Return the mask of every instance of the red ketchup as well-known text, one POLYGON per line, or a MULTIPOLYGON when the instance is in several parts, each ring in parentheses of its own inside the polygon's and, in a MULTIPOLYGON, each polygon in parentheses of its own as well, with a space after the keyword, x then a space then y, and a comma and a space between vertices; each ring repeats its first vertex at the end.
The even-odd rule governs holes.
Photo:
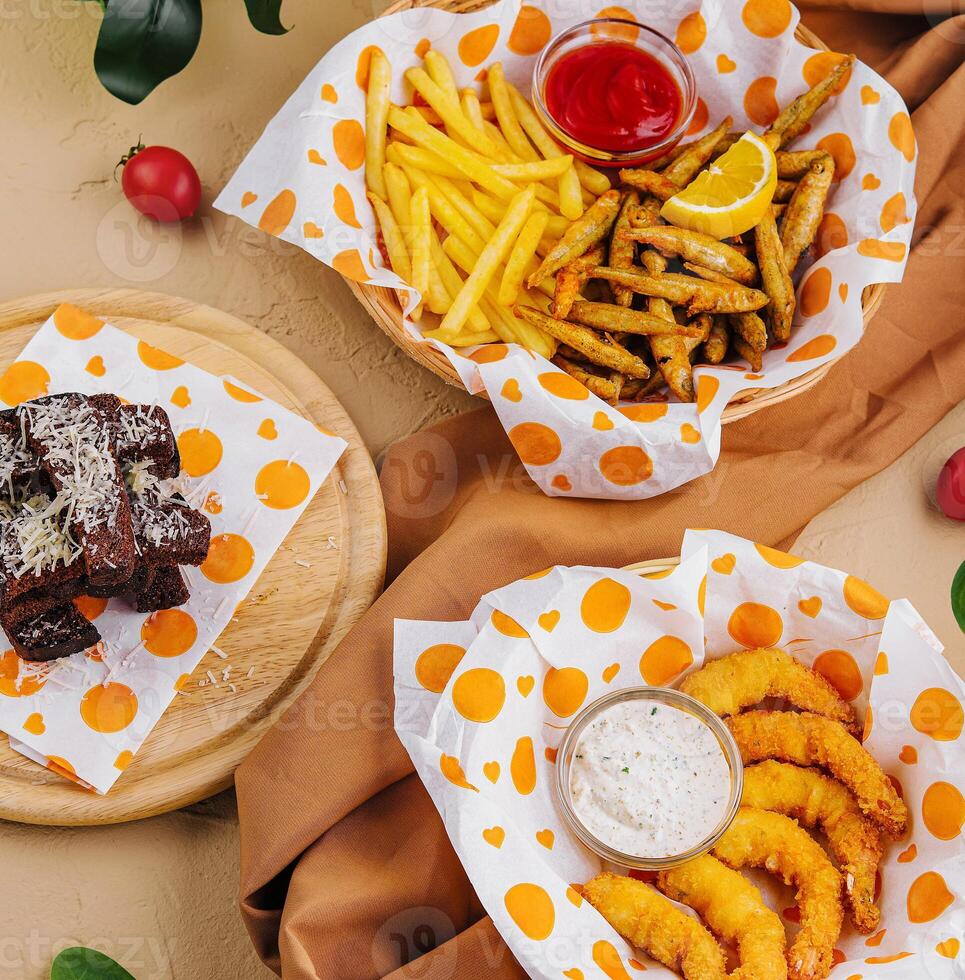
POLYGON ((577 48, 561 56, 551 67, 545 84, 544 95, 547 110, 560 127, 574 139, 595 149, 624 153, 640 151, 643 157, 647 149, 664 141, 679 124, 683 101, 681 91, 668 70, 653 56, 635 45, 618 41, 597 41, 577 48))

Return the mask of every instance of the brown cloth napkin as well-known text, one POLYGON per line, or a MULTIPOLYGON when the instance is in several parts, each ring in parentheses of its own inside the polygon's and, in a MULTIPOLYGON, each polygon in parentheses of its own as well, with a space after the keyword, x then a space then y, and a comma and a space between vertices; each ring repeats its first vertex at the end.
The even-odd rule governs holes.
POLYGON ((919 148, 916 194, 921 208, 904 283, 888 288, 883 306, 858 346, 809 392, 726 427, 717 469, 698 481, 656 499, 623 503, 545 498, 528 479, 488 406, 420 433, 392 448, 381 472, 389 525, 389 587, 319 671, 313 684, 242 765, 236 778, 241 826, 241 904, 245 922, 262 959, 286 978, 504 978, 525 976, 487 918, 391 725, 393 618, 463 619, 486 591, 553 563, 613 565, 676 554, 686 526, 714 526, 776 546, 788 547, 811 517, 904 452, 965 396, 965 66, 965 16, 950 17, 955 0, 828 0, 806 10, 804 21, 836 51, 854 51, 896 85, 911 110, 919 148))

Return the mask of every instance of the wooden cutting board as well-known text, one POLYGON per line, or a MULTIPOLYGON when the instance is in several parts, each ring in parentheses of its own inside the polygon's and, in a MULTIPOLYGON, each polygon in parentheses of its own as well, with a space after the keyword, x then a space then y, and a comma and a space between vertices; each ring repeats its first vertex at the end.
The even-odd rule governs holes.
POLYGON ((308 683, 342 637, 375 598, 382 586, 386 555, 385 519, 377 474, 355 427, 334 395, 301 360, 260 331, 224 311, 172 296, 127 289, 85 289, 38 295, 0 304, 0 373, 12 361, 60 302, 69 302, 211 373, 233 375, 259 392, 344 438, 349 446, 217 642, 227 660, 210 651, 195 670, 183 694, 176 697, 129 766, 106 797, 74 785, 14 752, 0 734, 0 818, 38 824, 81 825, 122 822, 173 810, 230 786, 236 766, 308 683), (198 686, 209 668, 216 677, 230 664, 234 693, 224 684, 198 686), (294 563, 297 555, 312 554, 311 573, 294 563))

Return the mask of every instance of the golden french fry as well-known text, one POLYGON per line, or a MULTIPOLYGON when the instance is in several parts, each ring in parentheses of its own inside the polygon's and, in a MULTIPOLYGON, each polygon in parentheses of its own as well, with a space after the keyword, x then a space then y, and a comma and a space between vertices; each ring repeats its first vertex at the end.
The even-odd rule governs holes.
MULTIPOLYGON (((463 281, 448 255, 444 252, 434 228, 431 237, 431 258, 434 265, 450 298, 458 294, 462 287, 463 281)), ((480 308, 476 307, 471 310, 467 319, 466 328, 469 332, 484 332, 490 329, 489 321, 480 308)))
POLYGON ((391 66, 384 54, 376 47, 372 52, 366 94, 365 107, 365 179, 367 188, 384 199, 387 193, 383 173, 387 132, 387 122, 390 104, 389 95, 391 80, 391 66))
POLYGON ((411 286, 420 293, 422 299, 412 314, 417 319, 421 314, 424 303, 428 297, 431 262, 431 227, 428 192, 425 187, 420 187, 413 193, 410 203, 410 257, 412 269, 411 286))
POLYGON ((427 72, 436 85, 451 99, 457 100, 459 95, 454 76, 448 61, 442 53, 434 49, 430 48, 423 57, 427 72))
POLYGON ((519 122, 510 94, 501 63, 496 61, 488 68, 487 77, 491 97, 500 129, 507 142, 517 156, 524 161, 534 161, 538 159, 537 154, 528 140, 519 122))
POLYGON ((436 112, 442 120, 450 137, 457 138, 475 151, 491 158, 497 158, 501 156, 499 149, 491 142, 486 134, 477 130, 463 113, 455 91, 451 97, 434 82, 425 70, 415 67, 405 71, 405 78, 436 112))
POLYGON ((413 139, 416 144, 428 149, 452 163, 466 176, 502 199, 511 200, 518 192, 518 187, 493 171, 486 160, 432 127, 425 122, 415 109, 403 110, 394 106, 389 109, 389 121, 393 127, 413 139))
POLYGON ((497 342, 502 338, 492 329, 481 331, 463 331, 452 336, 438 328, 423 332, 423 336, 443 342, 454 348, 460 348, 480 345, 497 342))
POLYGON ((393 142, 387 147, 386 156, 388 161, 397 165, 408 165, 433 174, 461 180, 463 176, 461 171, 430 151, 420 147, 393 142))
POLYGON ((434 176, 433 181, 444 196, 457 211, 483 239, 487 239, 495 232, 495 228, 505 211, 504 207, 495 221, 491 221, 486 215, 482 213, 454 182, 442 176, 434 176))
POLYGON ((392 270, 405 282, 409 282, 411 275, 411 267, 402 232, 398 225, 388 204, 369 190, 367 196, 374 209, 382 233, 392 270))
POLYGON ((499 174, 511 180, 524 181, 541 181, 559 177, 573 166, 574 157, 567 155, 562 155, 559 157, 551 159, 518 164, 494 164, 493 169, 499 174))
POLYGON ((594 198, 611 189, 612 185, 610 179, 604 174, 578 159, 574 159, 574 166, 578 178, 586 191, 594 198))
POLYGON ((463 240, 479 253, 483 248, 486 242, 465 219, 441 191, 429 174, 404 165, 403 170, 413 187, 426 189, 432 215, 450 235, 455 235, 463 240))
MULTIPOLYGON (((506 87, 509 94, 512 107, 520 126, 545 159, 551 159, 563 155, 563 151, 559 147, 551 138, 530 105, 514 86, 507 82, 506 87)), ((575 166, 558 177, 559 211, 570 220, 577 220, 584 211, 580 180, 575 166)))
POLYGON ((404 232, 409 228, 411 221, 411 188, 407 177, 400 167, 392 163, 387 163, 383 171, 386 184, 388 203, 398 226, 404 232))
POLYGON ((504 261, 528 216, 532 208, 535 197, 532 187, 518 192, 491 239, 485 245, 476 264, 440 325, 444 329, 460 329, 465 322, 470 308, 478 303, 499 266, 504 261))
POLYGON ((527 268, 535 255, 537 245, 544 231, 548 216, 546 211, 534 211, 527 219, 507 259, 498 293, 498 301, 501 305, 510 306, 515 303, 527 268))

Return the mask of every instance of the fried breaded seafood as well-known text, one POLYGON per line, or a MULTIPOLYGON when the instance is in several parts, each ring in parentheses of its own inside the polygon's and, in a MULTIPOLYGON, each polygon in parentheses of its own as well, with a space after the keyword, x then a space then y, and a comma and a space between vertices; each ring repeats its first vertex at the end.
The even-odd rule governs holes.
POLYGON ((874 900, 876 874, 882 853, 880 833, 876 825, 862 813, 852 794, 840 783, 817 770, 769 760, 745 769, 742 801, 745 805, 778 812, 794 818, 809 828, 817 827, 825 834, 828 849, 843 875, 845 895, 852 922, 857 930, 866 934, 874 932, 880 923, 880 912, 874 900))
POLYGON ((738 745, 745 765, 766 759, 777 759, 802 766, 817 765, 828 770, 852 791, 861 810, 895 839, 901 839, 906 828, 908 816, 907 809, 891 782, 871 754, 839 723, 818 714, 756 710, 726 719, 738 745))
POLYGON ((723 980, 727 976, 723 953, 716 940, 701 924, 681 911, 651 886, 635 879, 604 872, 583 885, 582 894, 627 941, 688 980, 723 980))
POLYGON ((766 906, 758 889, 739 873, 730 869, 715 857, 706 854, 679 866, 658 874, 657 885, 668 897, 685 904, 698 912, 713 932, 723 940, 735 945, 741 965, 729 975, 731 980, 785 980, 787 973, 785 954, 786 938, 783 925, 777 915, 766 906))
POLYGON ((710 662, 686 677, 680 685, 680 690, 701 701, 721 716, 733 715, 770 697, 782 698, 800 709, 837 720, 856 733, 858 729, 854 709, 841 698, 824 677, 777 647, 737 652, 710 662))
POLYGON ((840 934, 843 918, 841 877, 817 842, 791 819, 781 814, 750 807, 742 807, 731 825, 712 850, 714 855, 734 870, 752 867, 764 869, 795 888, 795 897, 800 913, 800 929, 787 951, 788 975, 793 980, 822 980, 830 974, 834 945, 840 934))

